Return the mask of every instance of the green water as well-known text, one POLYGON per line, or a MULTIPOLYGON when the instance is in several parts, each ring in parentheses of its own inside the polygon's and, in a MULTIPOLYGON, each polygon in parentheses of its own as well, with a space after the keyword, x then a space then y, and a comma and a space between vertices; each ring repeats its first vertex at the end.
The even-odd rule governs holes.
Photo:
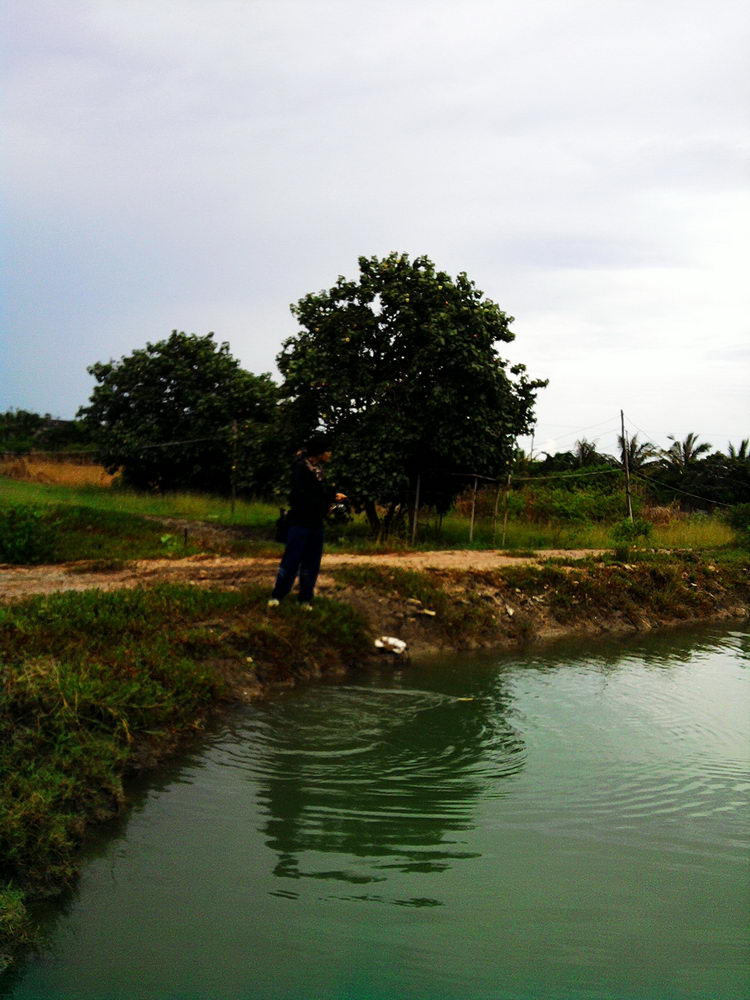
POLYGON ((135 789, 132 810, 91 849, 77 891, 45 919, 49 944, 0 986, 0 996, 22 1000, 278 1000, 493 1000, 529 998, 747 998, 750 994, 750 873, 748 864, 750 740, 750 637, 745 630, 704 630, 595 645, 568 645, 514 657, 446 657, 396 672, 388 669, 361 674, 346 684, 311 686, 238 712, 157 780, 135 789))

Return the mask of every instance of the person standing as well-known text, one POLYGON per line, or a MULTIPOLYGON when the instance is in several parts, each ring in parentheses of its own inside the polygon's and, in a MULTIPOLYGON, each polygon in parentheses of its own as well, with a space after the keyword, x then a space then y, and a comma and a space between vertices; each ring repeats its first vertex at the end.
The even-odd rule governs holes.
POLYGON ((276 607, 290 592, 299 574, 298 598, 301 608, 311 611, 315 585, 320 567, 324 541, 324 520, 334 501, 346 499, 343 494, 337 493, 325 483, 325 468, 331 457, 330 445, 327 436, 316 433, 295 456, 292 467, 288 529, 286 544, 268 607, 276 607))

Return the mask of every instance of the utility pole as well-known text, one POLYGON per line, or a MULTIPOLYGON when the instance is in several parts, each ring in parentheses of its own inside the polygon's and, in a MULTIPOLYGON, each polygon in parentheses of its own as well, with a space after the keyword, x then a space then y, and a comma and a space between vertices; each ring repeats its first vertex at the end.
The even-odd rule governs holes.
POLYGON ((238 428, 238 423, 236 419, 232 421, 231 438, 231 463, 230 478, 231 498, 230 502, 231 516, 233 519, 235 515, 236 495, 237 448, 238 428))
POLYGON ((633 518, 630 477, 629 467, 628 444, 626 436, 624 421, 624 413, 621 408, 621 434, 626 486, 626 492, 628 515, 629 520, 632 522, 633 518))

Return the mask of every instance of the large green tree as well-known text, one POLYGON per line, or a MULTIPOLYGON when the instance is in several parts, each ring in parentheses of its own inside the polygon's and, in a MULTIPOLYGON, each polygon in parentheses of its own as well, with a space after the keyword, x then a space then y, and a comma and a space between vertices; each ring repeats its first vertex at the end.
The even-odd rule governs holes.
POLYGON ((274 473, 269 441, 276 416, 278 389, 268 374, 257 376, 242 369, 226 343, 217 344, 212 333, 202 336, 174 331, 168 339, 149 344, 116 362, 96 363, 87 370, 97 379, 88 405, 78 412, 94 435, 102 461, 112 471, 121 468, 125 483, 140 488, 167 490, 184 488, 226 492, 232 483, 232 465, 236 466, 235 480, 247 490, 262 490, 274 473))
POLYGON ((284 379, 282 390, 291 424, 298 436, 320 427, 332 433, 335 443, 332 473, 358 506, 365 508, 374 531, 381 529, 380 512, 385 509, 387 522, 404 510, 419 481, 421 502, 445 511, 472 475, 498 476, 511 462, 516 436, 530 430, 536 390, 547 383, 527 379, 523 365, 510 365, 498 355, 496 344, 513 340, 512 319, 481 292, 463 272, 454 279, 423 256, 411 260, 407 255, 393 253, 383 259, 360 257, 358 280, 339 279, 330 290, 309 294, 291 307, 300 331, 285 341, 277 362, 284 379))

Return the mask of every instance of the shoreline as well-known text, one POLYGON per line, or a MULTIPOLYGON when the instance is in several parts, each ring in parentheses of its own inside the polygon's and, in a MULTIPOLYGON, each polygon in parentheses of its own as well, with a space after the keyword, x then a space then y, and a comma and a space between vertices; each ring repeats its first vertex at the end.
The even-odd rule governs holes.
POLYGON ((344 677, 364 664, 390 659, 395 667, 401 658, 375 652, 373 638, 387 634, 404 640, 413 659, 466 650, 519 650, 566 638, 630 634, 693 624, 747 621, 750 611, 750 560, 740 553, 719 562, 684 553, 633 558, 629 564, 597 557, 544 561, 525 559, 494 568, 437 566, 410 569, 408 559, 326 558, 314 613, 301 614, 290 600, 274 611, 266 608, 270 559, 229 567, 204 560, 180 561, 193 577, 178 583, 156 573, 116 586, 78 589, 89 575, 70 566, 59 568, 73 588, 54 590, 55 576, 47 576, 48 592, 0 601, 0 639, 5 678, 1 716, 0 763, 4 769, 0 862, 0 968, 34 939, 25 902, 55 895, 74 883, 86 832, 128 806, 122 780, 153 769, 229 705, 253 701, 295 684, 325 677, 344 677), (73 736, 81 742, 74 754, 57 758, 56 742, 65 743, 73 736), (49 791, 63 783, 68 790, 57 802, 49 791))

